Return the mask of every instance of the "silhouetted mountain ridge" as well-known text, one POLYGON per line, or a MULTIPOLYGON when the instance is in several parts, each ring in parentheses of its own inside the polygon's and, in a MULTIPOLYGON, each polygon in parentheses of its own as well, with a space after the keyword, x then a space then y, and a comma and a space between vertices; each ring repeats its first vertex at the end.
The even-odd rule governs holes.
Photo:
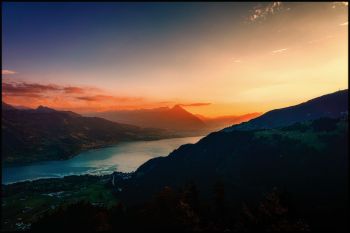
POLYGON ((281 127, 289 125, 297 122, 316 119, 323 117, 337 118, 342 116, 348 114, 348 89, 339 91, 312 99, 306 102, 297 105, 279 109, 272 110, 260 116, 245 123, 239 125, 235 125, 231 127, 225 128, 224 131, 239 130, 245 130, 281 127))
POLYGON ((180 105, 176 105, 171 108, 167 107, 163 107, 151 109, 128 110, 110 111, 106 112, 92 113, 88 115, 102 117, 109 120, 119 122, 136 125, 143 127, 149 127, 160 128, 169 130, 189 132, 197 130, 203 130, 206 126, 204 122, 194 115, 184 109, 180 105))
POLYGON ((69 111, 58 111, 49 107, 40 106, 36 109, 29 109, 27 110, 17 109, 3 102, 2 111, 2 161, 6 164, 34 162, 32 161, 52 160, 67 159, 77 154, 83 150, 115 144, 123 141, 144 140, 148 140, 166 138, 175 136, 163 130, 159 129, 143 128, 136 126, 108 121, 102 118, 94 117, 84 117, 76 113, 69 111))

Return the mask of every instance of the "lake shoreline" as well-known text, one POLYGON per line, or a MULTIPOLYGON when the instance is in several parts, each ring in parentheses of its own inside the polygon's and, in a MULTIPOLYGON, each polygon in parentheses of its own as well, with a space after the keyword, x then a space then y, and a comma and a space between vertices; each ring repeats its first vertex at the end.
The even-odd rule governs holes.
POLYGON ((96 175, 85 173, 87 174, 71 175, 64 175, 60 177, 43 177, 31 179, 21 180, 13 182, 3 183, 2 184, 3 186, 14 185, 30 182, 35 182, 45 180, 50 180, 63 179, 73 177, 91 176, 99 177, 108 176, 112 175, 114 172, 113 172, 109 174, 99 175, 96 174, 96 175))
POLYGON ((11 184, 19 182, 30 181, 46 178, 60 178, 72 175, 84 175, 88 174, 93 175, 103 175, 110 174, 114 172, 133 172, 144 163, 155 157, 164 157, 183 144, 194 143, 200 140, 202 136, 198 137, 182 137, 153 140, 132 141, 128 142, 121 142, 116 145, 110 145, 91 149, 84 151, 77 155, 69 159, 61 160, 42 161, 28 164, 21 164, 18 166, 2 166, 2 184, 11 184))
POLYGON ((50 159, 46 160, 31 161, 25 162, 4 162, 2 165, 2 169, 7 168, 23 166, 26 166, 37 163, 46 162, 65 161, 71 159, 80 154, 87 151, 99 149, 112 147, 120 145, 125 143, 142 142, 157 141, 171 139, 185 138, 192 137, 202 137, 206 136, 205 134, 203 135, 195 135, 187 136, 189 135, 179 136, 174 136, 161 138, 153 139, 132 140, 128 141, 121 141, 117 143, 108 144, 102 145, 103 144, 90 147, 82 148, 78 151, 66 158, 51 160, 50 159))

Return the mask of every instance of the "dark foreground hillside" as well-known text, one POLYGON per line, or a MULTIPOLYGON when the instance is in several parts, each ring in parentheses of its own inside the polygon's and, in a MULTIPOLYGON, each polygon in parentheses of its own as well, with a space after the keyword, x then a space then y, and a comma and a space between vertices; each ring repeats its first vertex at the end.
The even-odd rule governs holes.
POLYGON ((348 95, 349 97, 348 89, 332 93, 321 96, 310 100, 300 104, 279 109, 275 109, 268 112, 260 116, 245 123, 232 126, 224 129, 224 131, 241 130, 268 129, 290 125, 294 123, 322 118, 337 118, 346 116, 348 113, 348 95))
MULTIPOLYGON (((193 145, 185 145, 176 150, 167 157, 151 160, 143 165, 135 173, 124 175, 117 172, 110 177, 84 179, 84 183, 77 178, 65 180, 55 179, 56 186, 39 185, 38 181, 3 186, 8 198, 12 198, 11 192, 16 192, 17 199, 28 198, 23 200, 24 206, 49 206, 52 201, 62 200, 69 194, 79 197, 57 206, 53 209, 39 213, 31 209, 26 211, 37 213, 35 219, 27 226, 34 231, 99 230, 109 230, 125 232, 146 231, 193 231, 240 232, 244 231, 271 232, 291 231, 304 232, 346 232, 348 228, 348 122, 346 118, 340 119, 322 118, 277 129, 246 131, 218 132, 210 135, 193 145), (52 193, 62 196, 41 200, 42 193, 52 193), (81 188, 69 192, 71 185, 81 188)), ((20 218, 26 215, 20 212, 20 218)))
POLYGON ((139 203, 147 200, 166 186, 176 189, 189 182, 194 182, 200 191, 200 197, 205 201, 209 200, 213 185, 220 181, 225 187, 225 192, 230 200, 237 205, 248 200, 256 203, 263 193, 267 193, 275 188, 286 191, 293 199, 295 208, 299 210, 305 218, 309 219, 309 223, 319 229, 330 229, 335 226, 343 228, 346 220, 348 197, 348 119, 340 119, 322 118, 316 120, 299 123, 290 126, 277 129, 245 131, 219 132, 213 133, 192 145, 184 145, 166 157, 152 159, 140 167, 134 174, 121 193, 121 199, 128 203, 139 203))
POLYGON ((165 187, 147 202, 137 206, 126 206, 119 204, 111 208, 93 205, 87 202, 79 202, 68 206, 62 207, 51 213, 46 214, 31 226, 32 232, 63 231, 76 231, 80 232, 101 231, 126 232, 309 232, 312 228, 303 217, 301 218, 298 212, 294 210, 288 195, 278 190, 273 190, 269 193, 262 196, 259 204, 249 205, 243 203, 240 205, 234 205, 227 199, 224 186, 219 183, 213 187, 212 200, 207 202, 199 201, 198 196, 199 191, 193 183, 186 186, 181 190, 176 191, 168 187, 165 187))

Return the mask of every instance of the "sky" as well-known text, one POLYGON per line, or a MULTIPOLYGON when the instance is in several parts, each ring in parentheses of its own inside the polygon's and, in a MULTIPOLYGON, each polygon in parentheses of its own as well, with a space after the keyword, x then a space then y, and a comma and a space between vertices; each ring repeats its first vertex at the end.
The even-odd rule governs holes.
POLYGON ((43 105, 59 109, 75 111, 79 113, 120 109, 153 108, 181 104, 190 112, 207 116, 238 115, 254 112, 263 112, 300 103, 312 98, 348 87, 348 6, 346 2, 294 3, 275 2, 253 3, 16 3, 4 2, 2 6, 2 99, 9 104, 33 107, 43 105))

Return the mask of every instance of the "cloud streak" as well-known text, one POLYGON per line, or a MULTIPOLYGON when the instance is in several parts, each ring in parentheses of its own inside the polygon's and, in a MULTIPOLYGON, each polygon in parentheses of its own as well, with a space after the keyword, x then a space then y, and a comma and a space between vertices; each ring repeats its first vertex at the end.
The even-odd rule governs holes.
POLYGON ((329 35, 327 36, 322 38, 309 41, 307 42, 310 44, 312 44, 320 42, 325 41, 334 37, 333 35, 329 35))
POLYGON ((63 89, 65 93, 70 94, 74 93, 81 94, 85 92, 86 91, 82 88, 78 87, 64 87, 63 89))
POLYGON ((248 18, 250 22, 255 22, 260 20, 264 20, 270 15, 272 15, 279 11, 283 9, 283 7, 282 2, 273 2, 264 7, 258 6, 260 7, 255 7, 251 12, 251 13, 248 18))
POLYGON ((284 48, 280 49, 272 51, 273 54, 276 54, 283 53, 289 49, 287 48, 284 48))
POLYGON ((13 95, 20 96, 20 95, 24 96, 24 97, 29 95, 30 96, 36 95, 37 96, 41 96, 49 94, 69 94, 73 95, 78 94, 83 94, 89 92, 93 89, 93 90, 97 90, 99 89, 89 88, 85 88, 73 86, 64 86, 53 84, 47 84, 31 83, 6 79, 7 80, 4 79, 2 83, 2 91, 3 95, 13 95))
POLYGON ((2 75, 12 75, 17 73, 17 72, 12 70, 8 70, 4 69, 6 70, 2 70, 2 75))
POLYGON ((180 106, 187 107, 198 107, 211 105, 211 103, 191 103, 189 104, 179 104, 180 106))
POLYGON ((94 111, 124 108, 137 108, 149 104, 142 97, 106 95, 102 90, 96 88, 73 86, 67 86, 52 84, 47 84, 31 83, 7 79, 3 79, 2 86, 2 96, 5 102, 16 105, 20 105, 34 108, 40 105, 47 106, 58 109, 65 109, 83 111, 94 111))
POLYGON ((348 2, 335 2, 331 3, 332 8, 334 9, 340 7, 347 7, 348 6, 348 2))
POLYGON ((141 101, 144 99, 140 97, 121 97, 106 95, 93 95, 91 96, 81 96, 75 97, 76 99, 85 101, 90 102, 98 102, 111 101, 115 101, 116 103, 121 102, 136 102, 141 101))
POLYGON ((347 26, 348 24, 348 22, 345 22, 338 25, 342 26, 347 26))
POLYGON ((17 82, 13 82, 3 81, 2 84, 2 94, 6 96, 12 96, 10 95, 19 96, 24 96, 22 97, 30 96, 28 97, 36 96, 40 96, 42 95, 46 92, 50 92, 59 91, 60 89, 58 86, 54 85, 44 85, 35 83, 17 82))

